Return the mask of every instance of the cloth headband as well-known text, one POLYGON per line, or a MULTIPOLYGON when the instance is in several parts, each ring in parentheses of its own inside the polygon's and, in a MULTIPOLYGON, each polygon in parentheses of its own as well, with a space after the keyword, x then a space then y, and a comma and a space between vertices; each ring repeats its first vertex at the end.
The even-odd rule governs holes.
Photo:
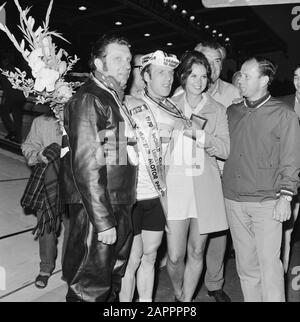
POLYGON ((148 65, 152 64, 160 66, 168 67, 169 68, 174 69, 179 65, 179 61, 176 56, 172 54, 168 54, 160 50, 145 55, 141 57, 141 70, 142 70, 148 65))

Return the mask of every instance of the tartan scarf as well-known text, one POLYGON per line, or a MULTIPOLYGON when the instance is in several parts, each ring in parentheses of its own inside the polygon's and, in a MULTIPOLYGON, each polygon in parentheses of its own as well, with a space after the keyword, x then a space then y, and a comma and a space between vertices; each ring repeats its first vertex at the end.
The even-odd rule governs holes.
POLYGON ((59 185, 58 180, 60 153, 61 148, 59 144, 55 143, 52 143, 44 149, 43 154, 48 159, 49 163, 47 164, 40 163, 36 165, 30 177, 21 200, 21 206, 34 213, 41 211, 41 218, 33 230, 34 235, 36 232, 36 237, 44 234, 46 228, 47 234, 52 231, 56 231, 57 221, 60 215, 59 185))

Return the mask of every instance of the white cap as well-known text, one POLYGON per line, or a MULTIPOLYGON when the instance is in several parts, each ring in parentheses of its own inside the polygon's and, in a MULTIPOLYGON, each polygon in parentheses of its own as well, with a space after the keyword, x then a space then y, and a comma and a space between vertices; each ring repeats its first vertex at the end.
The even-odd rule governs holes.
POLYGON ((179 64, 179 60, 177 59, 176 55, 170 54, 168 54, 160 50, 145 55, 141 57, 141 70, 142 70, 148 65, 153 64, 155 65, 167 67, 171 69, 175 69, 179 64))

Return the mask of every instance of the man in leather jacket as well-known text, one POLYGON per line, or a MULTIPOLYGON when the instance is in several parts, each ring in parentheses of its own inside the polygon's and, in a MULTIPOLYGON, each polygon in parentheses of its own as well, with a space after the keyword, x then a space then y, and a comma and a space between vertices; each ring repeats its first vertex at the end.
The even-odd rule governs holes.
POLYGON ((130 116, 127 111, 122 105, 123 93, 131 68, 130 63, 131 59, 130 46, 126 38, 114 36, 104 36, 96 42, 91 55, 90 65, 93 71, 89 79, 70 100, 65 107, 64 118, 65 136, 68 151, 62 160, 62 196, 70 217, 70 235, 68 239, 63 266, 63 275, 68 285, 67 301, 83 301, 90 302, 115 301, 120 287, 120 282, 126 266, 132 242, 131 208, 135 200, 136 176, 136 167, 130 159, 127 152, 128 148, 133 148, 134 142, 129 146, 127 135, 131 130, 130 116))

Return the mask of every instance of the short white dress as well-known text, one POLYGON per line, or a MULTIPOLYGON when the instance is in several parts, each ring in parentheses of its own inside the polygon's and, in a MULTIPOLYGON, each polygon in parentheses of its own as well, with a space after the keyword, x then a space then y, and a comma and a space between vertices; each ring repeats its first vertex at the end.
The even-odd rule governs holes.
MULTIPOLYGON (((174 135, 174 147, 170 157, 170 166, 166 168, 167 200, 168 220, 182 220, 190 218, 198 218, 193 177, 201 174, 204 169, 204 152, 203 147, 198 146, 196 149, 194 140, 188 137, 183 135, 183 123, 174 135), (172 196, 179 196, 182 198, 175 198, 172 196)), ((194 110, 190 107, 186 100, 184 100, 184 114, 188 119, 193 113, 195 114, 199 112, 207 101, 205 94, 203 98, 194 110)), ((202 135, 202 143, 204 146, 205 135, 202 135)))

